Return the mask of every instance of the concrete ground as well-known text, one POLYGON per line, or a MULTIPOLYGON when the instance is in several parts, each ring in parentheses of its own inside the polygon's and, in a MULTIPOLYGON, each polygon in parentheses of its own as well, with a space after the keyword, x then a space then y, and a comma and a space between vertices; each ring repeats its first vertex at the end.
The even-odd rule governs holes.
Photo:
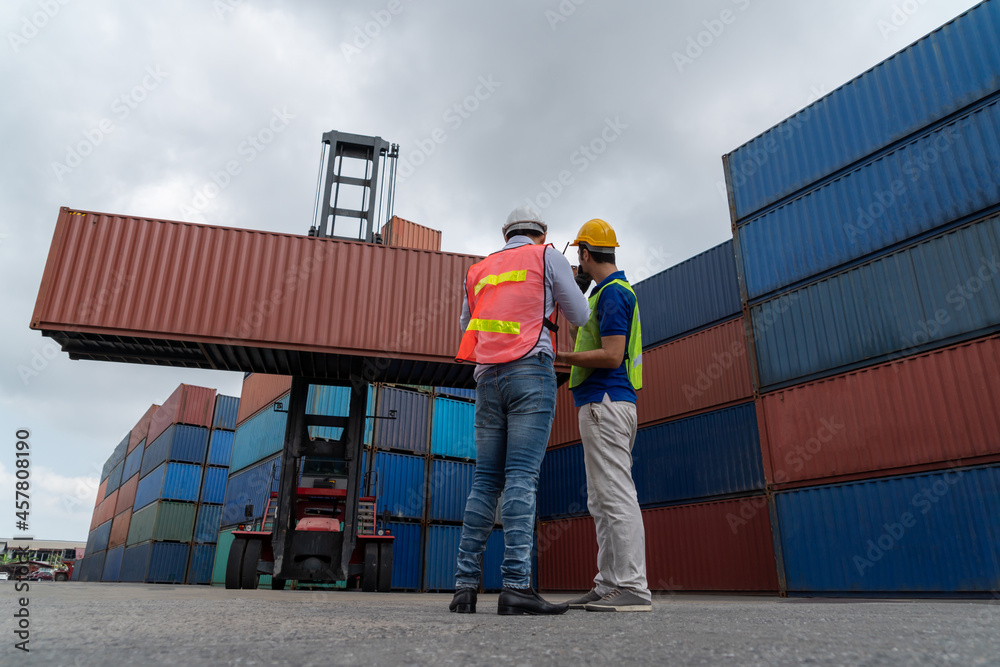
MULTIPOLYGON (((639 664, 760 666, 784 665, 1000 665, 1000 605, 995 601, 879 601, 676 595, 656 598, 653 614, 608 614, 573 611, 558 617, 497 617, 495 595, 481 595, 476 616, 448 613, 449 594, 369 594, 339 591, 230 591, 209 587, 118 584, 35 582, 27 593, 15 593, 12 582, 0 582, 0 665, 436 665, 506 665, 639 664), (28 596, 30 617, 30 654, 15 650, 12 619, 21 596, 28 596)), ((552 594, 547 598, 562 601, 572 596, 552 594)))

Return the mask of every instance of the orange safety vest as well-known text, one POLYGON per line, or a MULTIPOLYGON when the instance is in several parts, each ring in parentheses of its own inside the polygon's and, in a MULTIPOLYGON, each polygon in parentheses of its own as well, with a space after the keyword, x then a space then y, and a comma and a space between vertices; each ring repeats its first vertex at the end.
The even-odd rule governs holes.
POLYGON ((468 270, 466 282, 466 292, 471 314, 456 360, 487 364, 500 364, 523 358, 537 345, 545 327, 555 330, 555 325, 545 318, 545 252, 548 245, 529 244, 491 254, 468 270))

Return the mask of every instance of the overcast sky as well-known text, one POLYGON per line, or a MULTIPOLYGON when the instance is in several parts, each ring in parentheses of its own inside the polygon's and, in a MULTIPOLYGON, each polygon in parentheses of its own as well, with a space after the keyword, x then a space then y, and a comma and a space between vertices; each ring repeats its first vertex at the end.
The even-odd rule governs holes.
POLYGON ((0 537, 14 534, 13 499, 15 431, 31 429, 32 533, 39 538, 85 540, 103 462, 149 404, 162 402, 181 381, 239 395, 240 374, 70 361, 52 342, 28 328, 59 207, 306 234, 312 216, 321 134, 332 129, 380 136, 402 146, 395 214, 443 231, 443 250, 484 254, 499 248, 501 223, 512 208, 529 200, 542 210, 560 250, 585 220, 600 216, 615 226, 621 246, 619 265, 634 282, 731 237, 720 157, 977 3, 970 0, 842 0, 838 2, 738 0, 612 2, 608 0, 297 2, 254 0, 183 0, 167 3, 7 0, 0 8, 3 154, 0 160, 0 250, 4 305, 0 414, 0 507, 8 507, 0 537), (220 189, 209 186, 230 160, 240 168, 220 189))

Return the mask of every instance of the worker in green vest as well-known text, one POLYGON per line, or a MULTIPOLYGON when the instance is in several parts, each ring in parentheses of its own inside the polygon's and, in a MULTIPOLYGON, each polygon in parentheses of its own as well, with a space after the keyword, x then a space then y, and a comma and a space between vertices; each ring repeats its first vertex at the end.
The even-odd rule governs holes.
POLYGON ((585 459, 589 510, 595 522, 598 545, 598 560, 594 588, 585 595, 569 602, 570 607, 590 611, 650 611, 652 607, 646 577, 644 527, 631 472, 632 460, 631 453, 637 430, 636 391, 642 387, 642 346, 639 311, 636 297, 623 272, 617 269, 614 250, 619 246, 613 227, 603 220, 593 219, 583 225, 572 245, 578 246, 580 273, 578 283, 585 292, 589 285, 588 276, 597 282, 589 298, 591 313, 589 320, 577 333, 574 352, 560 354, 556 361, 571 364, 570 388, 579 412, 578 418, 585 459))

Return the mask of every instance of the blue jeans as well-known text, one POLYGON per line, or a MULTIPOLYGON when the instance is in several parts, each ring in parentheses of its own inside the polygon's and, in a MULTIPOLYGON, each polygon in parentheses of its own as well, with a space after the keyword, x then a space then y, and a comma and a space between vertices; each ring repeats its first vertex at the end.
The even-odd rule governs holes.
POLYGON ((466 506, 457 563, 456 588, 478 588, 482 574, 481 557, 493 528, 498 497, 503 493, 501 512, 505 549, 501 570, 504 586, 522 589, 530 587, 532 539, 534 528, 537 482, 554 415, 556 383, 552 359, 546 355, 540 354, 488 369, 478 380, 475 416, 477 459, 473 482, 466 506))

